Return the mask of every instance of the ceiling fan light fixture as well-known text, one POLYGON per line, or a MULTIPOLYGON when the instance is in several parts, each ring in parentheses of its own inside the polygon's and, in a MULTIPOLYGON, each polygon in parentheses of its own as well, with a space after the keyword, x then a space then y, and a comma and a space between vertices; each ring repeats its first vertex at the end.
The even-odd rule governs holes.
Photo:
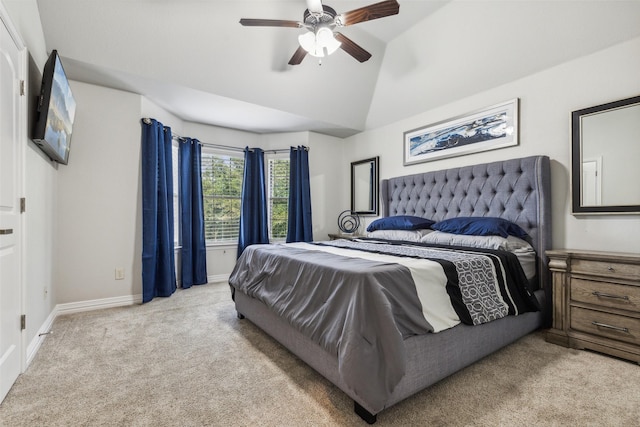
POLYGON ((341 45, 341 42, 337 41, 334 36, 333 31, 326 27, 322 27, 317 30, 316 35, 316 39, 317 43, 323 50, 326 49, 329 56, 336 51, 341 45))
MULTIPOLYGON (((316 35, 310 31, 305 33, 298 36, 299 45, 310 54, 316 57, 316 35)), ((321 50, 320 51, 320 56, 324 56, 321 50)))
POLYGON ((341 42, 335 39, 333 32, 328 27, 319 27, 315 33, 311 31, 301 35, 298 38, 300 46, 304 49, 311 55, 315 57, 322 57, 333 54, 341 45, 341 42))

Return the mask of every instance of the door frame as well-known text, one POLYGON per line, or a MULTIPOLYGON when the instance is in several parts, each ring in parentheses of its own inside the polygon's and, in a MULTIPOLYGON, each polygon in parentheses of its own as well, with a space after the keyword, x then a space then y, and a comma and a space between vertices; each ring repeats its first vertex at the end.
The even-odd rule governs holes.
MULTIPOLYGON (((585 181, 585 170, 587 165, 593 165, 595 174, 594 185, 594 191, 595 205, 587 205, 584 200, 581 200, 581 206, 602 206, 602 156, 599 156, 591 159, 584 159, 581 165, 583 185, 583 190, 586 190, 588 186, 585 181)), ((581 197, 584 198, 584 193, 581 197)))
MULTIPOLYGON (((24 41, 11 20, 8 12, 2 2, 0 2, 0 20, 13 40, 19 52, 18 75, 23 84, 23 93, 19 98, 18 113, 16 155, 17 159, 16 170, 17 188, 18 198, 25 197, 25 174, 26 148, 28 144, 28 105, 29 91, 28 68, 28 52, 24 41)), ((26 257, 25 219, 24 215, 20 214, 18 220, 19 233, 18 240, 19 248, 18 255, 19 259, 18 278, 19 296, 20 300, 19 307, 20 314, 26 314, 25 287, 24 280, 26 269, 25 261, 26 257)), ((19 351, 20 357, 20 374, 26 370, 26 327, 20 333, 19 351)))

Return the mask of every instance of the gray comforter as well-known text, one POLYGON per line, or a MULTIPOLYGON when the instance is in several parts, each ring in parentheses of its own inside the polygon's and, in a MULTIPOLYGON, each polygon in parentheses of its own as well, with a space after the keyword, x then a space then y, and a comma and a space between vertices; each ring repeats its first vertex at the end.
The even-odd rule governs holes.
POLYGON ((261 301, 324 349, 337 357, 340 376, 353 392, 371 405, 374 410, 383 410, 385 402, 404 374, 407 356, 402 340, 409 336, 431 332, 432 328, 422 314, 422 310, 409 269, 398 264, 377 262, 356 258, 349 258, 318 251, 312 251, 281 245, 254 245, 248 247, 239 259, 228 281, 233 288, 261 301))

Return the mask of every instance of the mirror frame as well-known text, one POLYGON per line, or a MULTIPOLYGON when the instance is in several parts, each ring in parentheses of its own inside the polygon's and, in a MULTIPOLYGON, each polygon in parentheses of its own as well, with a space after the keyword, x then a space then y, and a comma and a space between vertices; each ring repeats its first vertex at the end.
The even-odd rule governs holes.
POLYGON ((579 110, 572 112, 571 124, 572 128, 571 163, 572 205, 572 214, 629 214, 640 213, 640 205, 611 205, 581 206, 582 194, 582 148, 581 121, 582 117, 590 115, 609 111, 631 106, 636 104, 640 104, 640 96, 633 97, 600 105, 579 110))
POLYGON ((374 157, 362 160, 351 162, 351 211, 359 215, 378 215, 379 205, 379 156, 374 157), (355 190, 355 167, 367 163, 372 164, 374 169, 373 178, 373 182, 370 183, 370 187, 372 192, 372 201, 373 209, 369 210, 355 210, 355 203, 356 197, 355 190))

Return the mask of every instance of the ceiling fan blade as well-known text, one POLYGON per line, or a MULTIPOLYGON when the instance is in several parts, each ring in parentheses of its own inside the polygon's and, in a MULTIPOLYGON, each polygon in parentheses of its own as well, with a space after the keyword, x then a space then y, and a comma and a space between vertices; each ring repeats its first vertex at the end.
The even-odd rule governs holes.
POLYGON ((263 19, 252 19, 242 18, 239 23, 244 26, 257 26, 280 27, 284 27, 299 28, 303 26, 300 22, 287 20, 263 19))
POLYGON ((291 58, 288 63, 290 65, 299 65, 305 57, 307 55, 307 51, 300 46, 298 48, 291 58))
POLYGON ((323 8, 322 1, 320 0, 306 0, 307 4, 307 8, 310 12, 323 14, 323 8))
POLYGON ((336 32, 334 35, 336 39, 341 43, 340 48, 360 62, 364 62, 371 58, 371 54, 347 37, 340 33, 336 32))
POLYGON ((400 5, 396 0, 388 0, 343 13, 338 17, 336 17, 337 24, 343 26, 353 25, 354 24, 367 21, 381 18, 392 15, 398 14, 400 5))

